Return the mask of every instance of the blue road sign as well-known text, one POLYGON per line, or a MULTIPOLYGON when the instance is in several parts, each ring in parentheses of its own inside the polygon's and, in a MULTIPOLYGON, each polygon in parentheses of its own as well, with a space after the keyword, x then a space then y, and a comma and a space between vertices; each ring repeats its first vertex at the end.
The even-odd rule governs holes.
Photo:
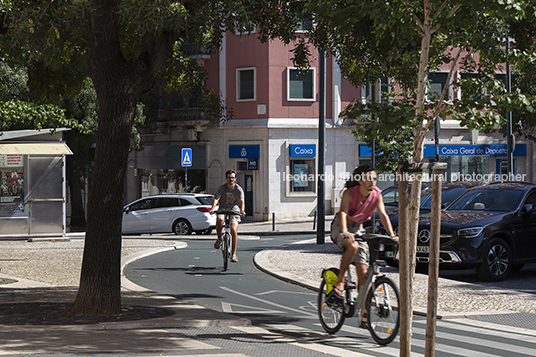
POLYGON ((181 166, 184 167, 191 167, 192 165, 192 149, 190 148, 182 148, 182 153, 181 158, 182 156, 181 162, 181 166))

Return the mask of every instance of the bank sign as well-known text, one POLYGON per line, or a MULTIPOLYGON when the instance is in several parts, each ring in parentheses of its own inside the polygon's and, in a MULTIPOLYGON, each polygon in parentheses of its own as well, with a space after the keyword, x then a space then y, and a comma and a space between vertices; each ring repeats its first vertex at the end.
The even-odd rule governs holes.
POLYGON ((229 147, 229 158, 246 158, 248 159, 253 158, 257 158, 257 160, 260 156, 260 148, 258 145, 244 146, 238 146, 232 145, 230 146, 229 147))
POLYGON ((315 157, 316 155, 316 144, 291 144, 290 147, 290 157, 315 157))
MULTIPOLYGON (((507 145, 439 145, 439 155, 450 156, 454 155, 458 156, 473 155, 496 156, 507 156, 508 152, 507 145)), ((515 146, 514 156, 526 156, 526 144, 520 144, 515 146)), ((435 145, 425 145, 424 150, 424 157, 431 157, 435 156, 435 145)))

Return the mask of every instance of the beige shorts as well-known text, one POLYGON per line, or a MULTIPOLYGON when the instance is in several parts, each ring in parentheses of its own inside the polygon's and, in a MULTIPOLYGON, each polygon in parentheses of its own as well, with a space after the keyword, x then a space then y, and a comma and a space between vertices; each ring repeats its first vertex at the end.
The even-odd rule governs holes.
MULTIPOLYGON (((359 248, 352 262, 361 264, 368 265, 369 259, 369 248, 367 242, 359 241, 359 248)), ((337 219, 332 223, 331 239, 334 243, 338 245, 341 250, 345 249, 344 248, 344 244, 345 238, 342 233, 338 219, 337 219)), ((353 234, 364 235, 366 232, 362 224, 357 225, 353 224, 347 224, 348 233, 349 232, 353 234)))
MULTIPOLYGON (((231 225, 237 225, 241 222, 241 218, 240 215, 230 215, 230 219, 231 225)), ((225 223, 225 215, 221 214, 222 215, 218 215, 223 217, 225 223)))

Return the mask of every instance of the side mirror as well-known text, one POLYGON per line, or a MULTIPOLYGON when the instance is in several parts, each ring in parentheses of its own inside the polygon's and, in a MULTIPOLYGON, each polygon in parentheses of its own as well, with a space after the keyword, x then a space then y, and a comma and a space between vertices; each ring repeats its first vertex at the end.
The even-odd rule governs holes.
POLYGON ((130 211, 130 207, 125 207, 123 210, 124 213, 128 214, 130 211))
POLYGON ((534 209, 534 205, 532 204, 525 204, 521 209, 520 213, 523 215, 528 215, 532 213, 534 209))

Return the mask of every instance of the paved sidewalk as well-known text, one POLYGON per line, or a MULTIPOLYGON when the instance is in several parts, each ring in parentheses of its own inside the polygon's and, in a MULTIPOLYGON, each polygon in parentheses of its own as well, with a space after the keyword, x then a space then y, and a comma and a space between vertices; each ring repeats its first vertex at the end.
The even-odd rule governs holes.
MULTIPOLYGON (((273 333, 261 328, 252 326, 249 320, 177 300, 171 297, 161 295, 134 284, 122 276, 122 305, 145 305, 173 310, 175 314, 167 317, 126 322, 110 322, 87 325, 0 325, 0 355, 39 355, 69 356, 74 354, 91 355, 110 354, 128 356, 138 355, 149 356, 165 355, 170 356, 268 356, 366 356, 362 354, 273 333)), ((0 240, 0 304, 31 302, 72 302, 76 294, 83 247, 83 233, 73 233, 59 239, 0 240)), ((123 237, 122 260, 123 266, 136 259, 167 250, 184 248, 188 239, 215 239, 215 235, 202 236, 143 235, 123 237)), ((277 222, 278 232, 272 232, 272 222, 243 223, 240 230, 242 238, 274 234, 313 234, 313 218, 300 221, 277 222)))
MULTIPOLYGON (((137 355, 150 356, 156 355, 177 356, 193 355, 214 356, 223 354, 227 356, 365 356, 341 349, 272 333, 266 330, 251 326, 249 320, 179 301, 168 296, 163 296, 134 284, 123 277, 123 304, 154 306, 174 310, 175 314, 167 317, 131 322, 110 322, 91 325, 47 326, 0 325, 0 355, 58 355, 65 356, 77 353, 88 355, 111 353, 127 356, 137 355)), ((83 247, 83 234, 70 234, 65 238, 56 240, 0 241, 0 303, 35 301, 73 301, 77 287, 83 247), (10 279, 18 282, 5 285, 10 279)), ((319 285, 321 268, 338 265, 340 257, 339 249, 326 236, 326 244, 317 245, 313 239, 258 253, 254 262, 262 271, 313 289, 319 285)), ((477 284, 458 283, 441 279, 439 313, 442 318, 467 316, 471 313, 481 314, 520 311, 536 313, 536 297, 525 294, 512 294, 488 290, 477 284)), ((184 248, 188 239, 216 239, 213 234, 208 236, 196 235, 186 236, 160 235, 124 236, 123 241, 122 264, 165 250, 184 248)), ((290 234, 316 236, 312 217, 299 220, 277 221, 274 232, 272 222, 242 222, 239 229, 241 239, 267 235, 290 234)), ((424 313, 427 276, 417 274, 415 285, 416 298, 415 309, 417 313, 424 313)), ((386 269, 390 275, 397 281, 397 271, 386 269)), ((331 219, 325 221, 327 231, 331 219)))

